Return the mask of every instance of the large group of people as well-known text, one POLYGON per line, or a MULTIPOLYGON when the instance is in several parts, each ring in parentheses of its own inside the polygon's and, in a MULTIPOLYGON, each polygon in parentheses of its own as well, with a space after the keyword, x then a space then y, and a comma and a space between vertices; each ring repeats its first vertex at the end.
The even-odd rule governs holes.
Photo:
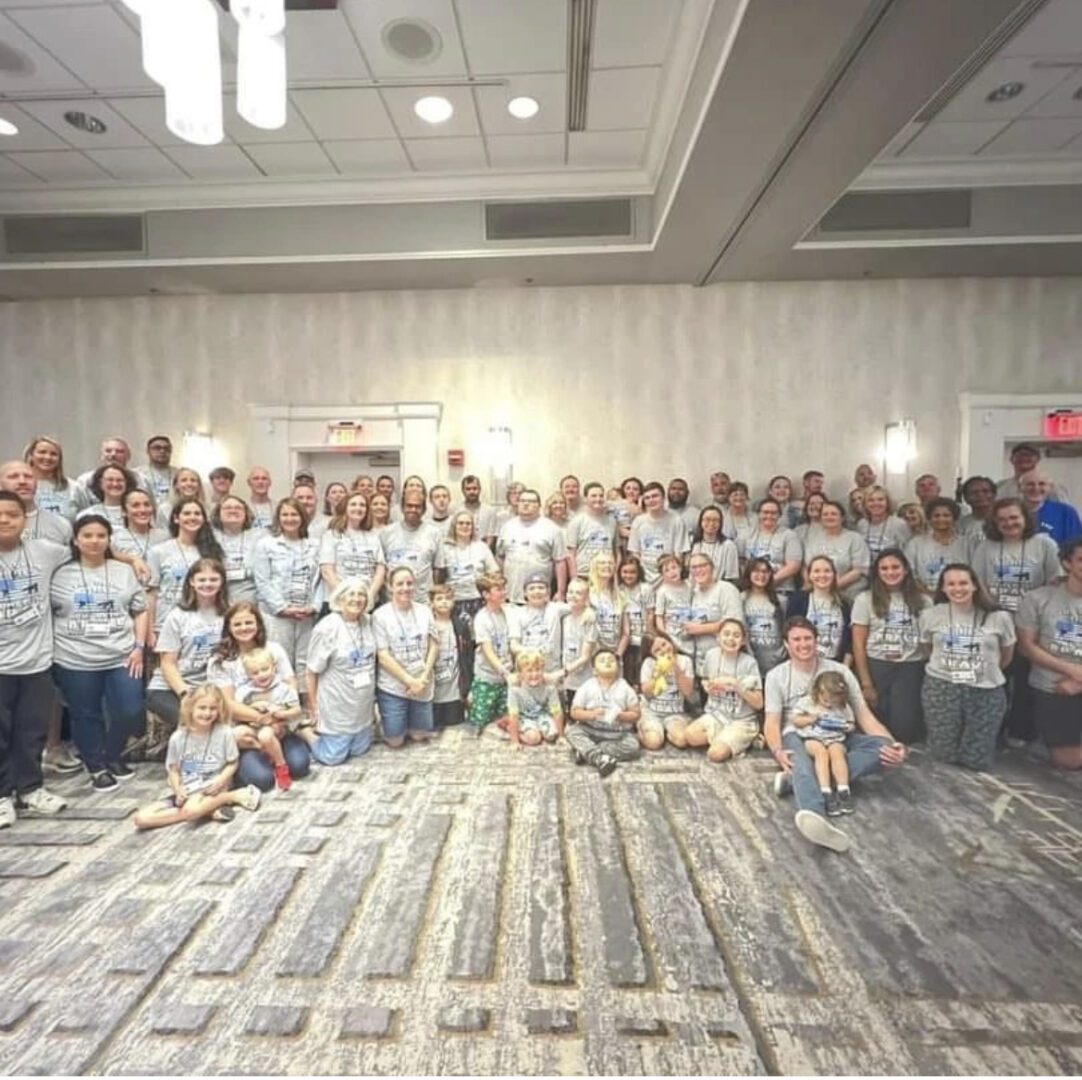
POLYGON ((447 485, 364 475, 320 488, 303 468, 277 498, 269 471, 254 465, 241 492, 235 471, 223 465, 207 474, 173 466, 171 439, 155 434, 139 467, 123 437, 103 439, 99 464, 77 477, 67 475, 60 441, 39 435, 0 469, 0 829, 27 815, 62 813, 66 800, 45 787, 43 770, 85 773, 94 792, 112 791, 133 774, 132 760, 165 760, 170 795, 135 816, 138 827, 151 828, 257 808, 262 793, 367 752, 376 738, 397 749, 458 725, 475 735, 492 728, 520 749, 565 740, 575 761, 607 776, 623 763, 668 745, 722 764, 760 746, 777 760, 776 793, 795 795, 797 829, 811 842, 841 851, 850 843, 836 819, 854 812, 853 780, 906 760, 910 744, 924 740, 933 759, 988 770, 999 748, 1042 738, 1055 768, 1082 768, 1082 525, 1066 491, 1042 471, 1036 447, 1015 446, 1010 478, 967 478, 955 501, 926 473, 900 507, 864 463, 843 499, 830 497, 821 471, 804 472, 800 491, 782 474, 757 490, 719 470, 709 477, 710 501, 696 507, 685 479, 602 485, 565 475, 550 495, 512 482, 499 505, 485 504, 480 480, 466 475, 456 496, 447 485))

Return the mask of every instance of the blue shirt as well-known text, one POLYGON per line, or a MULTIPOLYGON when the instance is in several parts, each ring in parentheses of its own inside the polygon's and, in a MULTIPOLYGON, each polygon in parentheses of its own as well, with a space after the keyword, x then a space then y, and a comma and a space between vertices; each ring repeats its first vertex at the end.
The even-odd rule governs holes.
POLYGON ((1082 520, 1074 507, 1066 503, 1049 500, 1043 503, 1037 515, 1038 527, 1059 545, 1069 539, 1082 535, 1082 520))

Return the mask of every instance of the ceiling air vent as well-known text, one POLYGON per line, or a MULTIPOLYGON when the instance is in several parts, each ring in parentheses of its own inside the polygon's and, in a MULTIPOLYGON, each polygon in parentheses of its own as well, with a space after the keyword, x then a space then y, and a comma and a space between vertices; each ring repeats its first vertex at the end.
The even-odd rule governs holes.
POLYGON ((596 199, 535 202, 506 202, 485 204, 486 239, 490 241, 563 238, 574 237, 628 237, 631 233, 632 224, 631 203, 629 199, 596 199))
POLYGON ((597 0, 569 0, 568 21, 568 130, 573 132, 586 130, 589 74, 597 0))
POLYGON ((819 233, 875 231, 923 231, 970 227, 971 192, 967 190, 945 190, 941 191, 851 193, 844 196, 824 215, 818 226, 819 233))
POLYGON ((11 216, 3 219, 4 251, 9 256, 44 256, 65 257, 92 254, 142 254, 145 249, 143 216, 136 214, 119 215, 53 215, 11 216))
MULTIPOLYGON (((285 0, 285 10, 290 11, 303 11, 336 10, 339 5, 339 0, 285 0)), ((230 10, 229 0, 218 0, 219 5, 226 11, 230 10)))

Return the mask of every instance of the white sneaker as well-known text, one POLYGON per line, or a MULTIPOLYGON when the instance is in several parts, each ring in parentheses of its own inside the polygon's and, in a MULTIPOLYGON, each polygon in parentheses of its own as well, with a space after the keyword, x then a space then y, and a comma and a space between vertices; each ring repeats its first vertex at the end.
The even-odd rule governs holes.
POLYGON ((245 809, 251 811, 256 810, 260 804, 262 793, 259 788, 254 785, 249 785, 241 791, 237 803, 245 809))
POLYGON ((43 767, 57 773, 70 773, 82 770, 83 764, 81 760, 73 755, 66 745, 61 744, 55 747, 47 748, 43 755, 43 767))
POLYGON ((10 827, 16 822, 16 812, 13 800, 9 797, 2 797, 0 800, 0 829, 10 827))
POLYGON ((795 826, 804 838, 815 844, 839 852, 846 852, 852 844, 849 837, 841 830, 832 825, 821 815, 809 810, 799 810, 795 816, 795 826))
POLYGON ((775 796, 781 798, 792 794, 793 787, 791 774, 783 771, 779 771, 774 775, 772 783, 775 796))
POLYGON ((1011 736, 1006 736, 1004 740, 1006 746, 1011 749, 1024 749, 1028 746, 1027 740, 1011 736))
POLYGON ((19 797, 17 805, 20 811, 26 810, 36 814, 51 816, 65 809, 68 804, 66 800, 48 791, 43 787, 34 790, 26 795, 19 797))

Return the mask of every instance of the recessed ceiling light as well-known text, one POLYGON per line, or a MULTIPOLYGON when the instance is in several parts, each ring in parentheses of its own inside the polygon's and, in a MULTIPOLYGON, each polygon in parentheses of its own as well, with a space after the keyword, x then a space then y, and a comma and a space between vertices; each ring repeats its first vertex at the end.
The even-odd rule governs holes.
POLYGON ((18 127, 12 122, 4 118, 0 118, 0 135, 5 136, 13 136, 18 134, 18 127))
POLYGON ((1003 84, 992 91, 986 97, 986 101, 990 103, 998 103, 1009 100, 1019 95, 1026 88, 1023 82, 1014 81, 1003 84))
POLYGON ((417 100, 414 106, 414 111, 418 117, 430 124, 439 124, 445 122, 452 116, 454 111, 452 103, 448 99, 437 96, 427 96, 417 100))
POLYGON ((527 96, 520 96, 509 101, 507 107, 510 114, 517 119, 524 120, 532 118, 539 112, 540 107, 538 102, 534 98, 527 96))
POLYGON ((106 124, 97 117, 81 111, 72 110, 64 113, 64 118, 67 123, 77 129, 86 133, 97 135, 105 133, 107 129, 106 124))

